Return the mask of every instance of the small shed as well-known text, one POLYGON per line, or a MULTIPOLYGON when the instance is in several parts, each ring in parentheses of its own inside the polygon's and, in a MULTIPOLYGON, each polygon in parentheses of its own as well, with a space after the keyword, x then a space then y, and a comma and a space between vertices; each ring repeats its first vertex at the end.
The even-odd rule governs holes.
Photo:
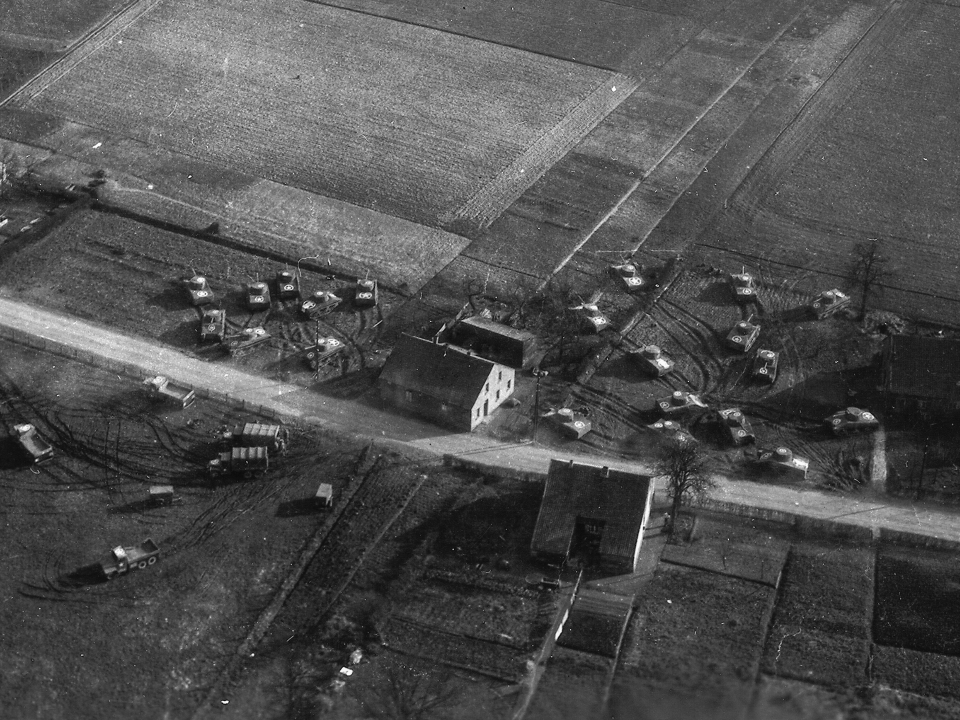
POLYGON ((481 356, 496 362, 516 368, 527 368, 536 364, 536 337, 533 333, 515 328, 483 316, 472 316, 464 319, 456 325, 453 331, 453 339, 458 345, 469 348, 481 356))
POLYGON ((649 476, 583 463, 552 459, 545 485, 544 492, 531 546, 532 555, 546 560, 564 562, 574 553, 585 551, 598 557, 602 567, 615 574, 631 573, 636 571, 645 526, 649 518, 655 484, 649 476))
POLYGON ((383 367, 378 382, 381 399, 385 402, 427 418, 436 423, 467 431, 472 430, 507 399, 515 391, 515 373, 514 369, 479 356, 453 345, 443 344, 404 334, 383 367))
POLYGON ((883 389, 888 409, 895 412, 940 415, 956 415, 960 409, 960 340, 933 336, 893 335, 887 339, 883 357, 883 389))

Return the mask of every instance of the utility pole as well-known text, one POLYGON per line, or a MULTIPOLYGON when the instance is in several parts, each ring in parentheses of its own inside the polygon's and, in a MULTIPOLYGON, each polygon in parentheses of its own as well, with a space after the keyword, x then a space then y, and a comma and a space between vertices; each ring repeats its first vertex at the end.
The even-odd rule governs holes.
POLYGON ((547 371, 540 370, 538 367, 532 371, 536 379, 535 402, 534 428, 532 440, 533 444, 536 444, 539 425, 539 419, 540 415, 539 411, 540 403, 540 388, 541 378, 548 375, 547 371))

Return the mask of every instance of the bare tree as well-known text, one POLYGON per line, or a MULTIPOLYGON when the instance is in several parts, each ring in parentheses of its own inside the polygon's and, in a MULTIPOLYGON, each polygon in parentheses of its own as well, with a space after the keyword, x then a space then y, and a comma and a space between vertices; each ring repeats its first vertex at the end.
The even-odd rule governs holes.
POLYGON ((684 501, 702 498, 715 484, 709 473, 708 459, 701 447, 693 440, 682 438, 675 438, 669 442, 657 468, 659 473, 668 477, 668 487, 671 500, 670 516, 672 529, 676 527, 676 519, 684 501))
POLYGON ((894 274, 889 265, 889 259, 883 252, 878 239, 871 239, 865 242, 859 243, 854 247, 851 262, 848 269, 848 278, 860 291, 860 314, 861 320, 865 315, 869 297, 880 292, 884 283, 894 274))
POLYGON ((380 681, 373 684, 364 700, 364 707, 368 716, 380 720, 425 720, 431 717, 436 717, 456 701, 458 690, 453 684, 449 675, 443 677, 396 662, 385 663, 380 681))

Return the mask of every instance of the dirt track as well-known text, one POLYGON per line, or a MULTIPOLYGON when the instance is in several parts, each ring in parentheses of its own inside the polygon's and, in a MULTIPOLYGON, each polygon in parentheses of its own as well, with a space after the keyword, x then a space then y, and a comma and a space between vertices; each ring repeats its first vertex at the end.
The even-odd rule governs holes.
MULTIPOLYGON (((527 444, 504 444, 478 434, 457 434, 366 404, 353 403, 320 395, 310 390, 249 375, 226 365, 208 363, 185 356, 173 350, 0 297, 0 325, 8 336, 11 329, 78 349, 105 365, 123 363, 151 373, 161 371, 178 380, 297 420, 361 436, 398 441, 406 446, 440 455, 451 455, 480 466, 493 466, 530 474, 544 474, 552 457, 561 456, 649 473, 649 467, 612 457, 588 456, 527 444)), ((849 498, 812 491, 802 491, 723 477, 711 497, 717 501, 847 523, 876 530, 882 528, 949 540, 960 538, 960 511, 936 506, 900 502, 884 498, 878 500, 849 498)))

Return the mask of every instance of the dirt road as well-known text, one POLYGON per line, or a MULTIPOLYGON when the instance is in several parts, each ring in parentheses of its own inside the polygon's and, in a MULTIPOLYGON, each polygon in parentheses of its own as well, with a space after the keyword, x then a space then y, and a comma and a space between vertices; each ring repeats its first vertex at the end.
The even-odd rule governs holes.
MULTIPOLYGON (((245 373, 224 362, 206 362, 143 339, 122 335, 104 327, 0 297, 0 336, 27 335, 76 350, 81 357, 106 367, 124 366, 139 368, 146 374, 161 373, 191 386, 312 424, 323 425, 339 431, 402 444, 406 447, 439 455, 450 455, 478 465, 502 467, 525 473, 545 473, 552 457, 561 457, 650 473, 650 467, 620 458, 575 454, 568 451, 522 443, 506 444, 475 434, 450 432, 412 418, 394 414, 374 405, 345 401, 323 395, 311 389, 245 373)), ((948 540, 960 540, 960 510, 921 503, 908 503, 882 497, 853 498, 721 477, 711 496, 713 500, 871 528, 913 533, 948 540)))

